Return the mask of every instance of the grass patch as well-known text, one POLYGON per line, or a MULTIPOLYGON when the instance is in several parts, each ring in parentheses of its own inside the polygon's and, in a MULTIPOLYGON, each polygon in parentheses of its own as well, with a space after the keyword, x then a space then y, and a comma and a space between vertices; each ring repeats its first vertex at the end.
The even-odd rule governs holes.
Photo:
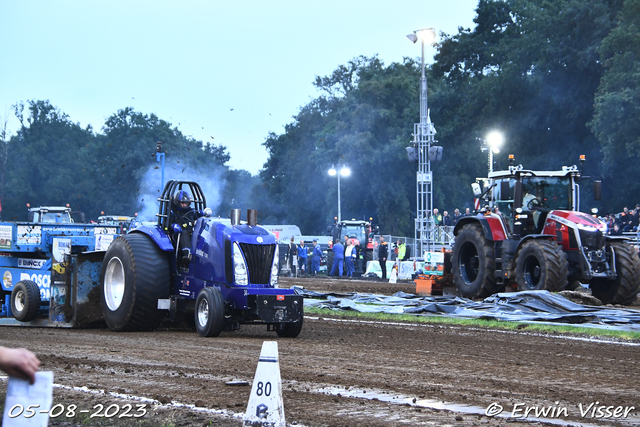
POLYGON ((311 307, 305 307, 305 314, 329 317, 348 318, 355 318, 359 320, 367 320, 437 324, 508 330, 524 330, 531 332, 577 335, 582 335, 592 337, 604 337, 630 341, 640 340, 640 332, 602 329, 562 324, 563 325, 553 325, 522 322, 516 322, 479 319, 454 318, 435 315, 429 316, 402 314, 374 313, 362 313, 354 311, 340 311, 311 307))

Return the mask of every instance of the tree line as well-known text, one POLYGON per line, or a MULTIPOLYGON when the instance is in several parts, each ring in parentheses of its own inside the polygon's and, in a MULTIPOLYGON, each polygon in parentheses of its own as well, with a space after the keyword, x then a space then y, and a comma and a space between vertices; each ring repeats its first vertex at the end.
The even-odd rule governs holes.
MULTIPOLYGON (((321 94, 302 108, 281 134, 270 133, 264 140, 269 156, 258 176, 226 166, 229 156, 226 147, 193 140, 164 119, 125 108, 108 118, 101 132, 81 127, 47 101, 32 101, 14 106, 21 126, 15 136, 0 133, 0 195, 5 219, 26 217, 25 204, 58 204, 64 200, 93 219, 101 212, 124 213, 137 211, 159 191, 149 179, 157 180, 155 142, 160 140, 172 162, 169 166, 175 177, 214 178, 218 184, 213 191, 214 212, 226 216, 231 208, 258 208, 261 223, 297 224, 305 234, 323 233, 337 214, 337 179, 326 174, 331 165, 347 164, 352 175, 341 179, 342 218, 373 218, 385 234, 413 235, 416 206, 416 165, 408 162, 405 149, 411 143, 413 124, 419 120, 419 95, 420 61, 409 58, 386 65, 377 57, 357 57, 312 82, 321 94)), ((441 34, 434 62, 427 70, 429 104, 439 146, 444 146, 443 161, 431 164, 434 172, 434 205, 442 211, 472 207, 473 199, 470 183, 487 174, 487 155, 480 152, 479 139, 495 128, 502 131, 507 139, 501 153, 494 156, 496 170, 508 167, 507 154, 513 154, 526 169, 554 169, 578 163, 579 154, 586 154, 585 174, 603 180, 603 201, 590 201, 588 185, 583 185, 583 208, 596 207, 607 213, 637 202, 640 184, 636 170, 640 145, 640 0, 480 0, 476 9, 475 29, 460 28, 456 35, 441 34)))
MULTIPOLYGON (((37 100, 16 104, 13 109, 21 125, 15 136, 7 137, 6 130, 1 135, 0 163, 3 167, 0 179, 0 196, 3 220, 26 220, 28 203, 32 206, 57 206, 69 204, 72 210, 84 212, 87 219, 96 219, 101 213, 131 216, 151 205, 152 212, 162 189, 160 163, 156 161, 157 141, 162 143, 161 149, 165 154, 165 179, 194 179, 201 176, 207 181, 216 180, 214 207, 225 211, 244 203, 257 179, 247 172, 231 170, 223 165, 230 159, 226 147, 201 142, 182 134, 176 127, 152 114, 143 114, 128 107, 118 111, 107 119, 101 133, 95 132, 90 126, 83 128, 47 101, 37 100)), ((153 215, 143 219, 154 220, 153 215)))

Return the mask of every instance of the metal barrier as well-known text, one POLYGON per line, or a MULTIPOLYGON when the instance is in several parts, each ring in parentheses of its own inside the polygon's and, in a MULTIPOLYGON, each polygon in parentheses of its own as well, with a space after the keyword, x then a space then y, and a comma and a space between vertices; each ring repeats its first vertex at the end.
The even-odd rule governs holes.
MULTIPOLYGON (((395 261, 397 257, 395 250, 398 241, 403 242, 409 252, 409 259, 421 259, 424 254, 417 254, 416 251, 416 239, 402 236, 384 235, 374 235, 374 241, 373 260, 378 260, 378 255, 379 237, 383 236, 388 244, 389 250, 389 255, 388 260, 395 261)), ((434 229, 435 243, 432 250, 438 252, 443 250, 441 249, 451 250, 455 239, 453 232, 454 228, 453 226, 435 226, 434 229)))

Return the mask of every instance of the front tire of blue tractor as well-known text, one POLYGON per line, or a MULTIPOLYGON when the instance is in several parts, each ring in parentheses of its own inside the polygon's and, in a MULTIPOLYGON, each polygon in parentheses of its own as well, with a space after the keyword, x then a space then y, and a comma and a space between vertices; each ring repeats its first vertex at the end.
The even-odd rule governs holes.
POLYGON ((220 288, 215 287, 206 287, 200 290, 197 297, 194 316, 196 329, 199 335, 205 337, 217 337, 224 329, 224 300, 220 288))
POLYGON ((36 283, 30 280, 26 280, 22 281, 19 281, 14 287, 11 294, 11 309, 16 320, 23 322, 28 322, 33 320, 36 318, 41 302, 39 289, 36 283))
POLYGON ((104 320, 112 331, 149 331, 157 328, 167 312, 157 309, 158 299, 168 299, 170 290, 170 273, 169 262, 167 253, 159 249, 157 245, 146 235, 139 233, 134 233, 119 236, 113 241, 106 252, 103 263, 101 275, 101 303, 104 320))
POLYGON ((299 322, 281 324, 281 327, 276 329, 276 332, 279 337, 288 338, 296 338, 300 333, 302 329, 303 325, 303 315, 301 315, 299 322))

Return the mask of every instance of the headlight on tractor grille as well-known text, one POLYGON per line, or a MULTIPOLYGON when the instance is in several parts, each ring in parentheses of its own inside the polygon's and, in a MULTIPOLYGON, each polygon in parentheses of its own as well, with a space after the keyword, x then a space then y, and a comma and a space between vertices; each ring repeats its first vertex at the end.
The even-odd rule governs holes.
POLYGON ((271 269, 271 273, 270 284, 275 288, 279 287, 278 286, 279 262, 279 249, 277 244, 276 243, 272 266, 271 269))
POLYGON ((233 242, 233 263, 234 281, 236 285, 241 286, 248 286, 248 273, 246 264, 237 242, 233 242))

